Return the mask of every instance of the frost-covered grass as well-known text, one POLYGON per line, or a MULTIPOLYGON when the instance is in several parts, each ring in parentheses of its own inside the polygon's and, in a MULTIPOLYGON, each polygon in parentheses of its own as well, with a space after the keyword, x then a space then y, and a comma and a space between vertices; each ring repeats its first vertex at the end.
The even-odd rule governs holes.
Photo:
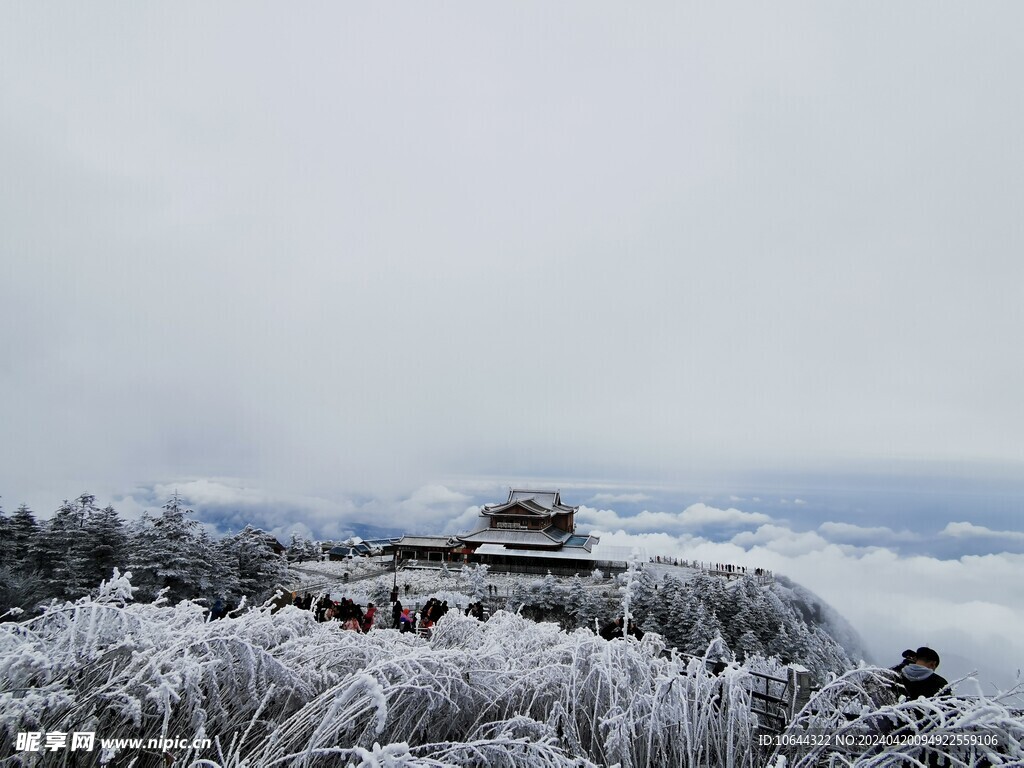
MULTIPOLYGON (((98 737, 213 738, 216 746, 207 752, 174 754, 183 765, 202 758, 227 766, 360 764, 404 766, 463 765, 754 765, 752 718, 744 670, 712 678, 698 660, 667 659, 658 638, 607 642, 586 630, 569 633, 501 611, 484 624, 453 612, 439 622, 430 640, 389 630, 361 634, 314 622, 309 613, 288 607, 273 615, 268 609, 251 610, 234 619, 208 622, 201 607, 187 602, 174 606, 128 603, 109 590, 98 599, 53 606, 40 617, 0 626, 0 754, 10 756, 17 731, 96 731, 98 737)), ((160 755, 139 753, 136 765, 159 764, 160 755)))
MULTIPOLYGON (((97 599, 53 605, 41 616, 0 626, 0 760, 11 755, 17 731, 95 731, 98 738, 213 738, 212 750, 173 752, 175 764, 231 767, 367 765, 372 766, 699 766, 814 765, 831 759, 834 765, 892 765, 871 754, 782 752, 772 755, 757 747, 758 723, 751 711, 751 672, 735 663, 719 676, 710 675, 703 660, 665 654, 660 635, 607 642, 586 629, 568 632, 503 611, 482 623, 453 612, 438 623, 430 639, 383 629, 364 634, 343 631, 337 623, 317 624, 310 614, 289 606, 276 613, 260 607, 231 619, 209 622, 200 605, 131 604, 129 584, 123 577, 106 586, 97 599)), ((878 713, 910 716, 915 706, 877 701, 874 672, 859 671, 825 689, 790 729, 853 727, 869 727, 878 713)), ((1022 733, 1000 701, 960 699, 934 706, 922 729, 954 724, 1002 728, 1004 741, 1019 759, 1022 733)), ((150 751, 108 756, 119 765, 164 765, 163 756, 150 751)))

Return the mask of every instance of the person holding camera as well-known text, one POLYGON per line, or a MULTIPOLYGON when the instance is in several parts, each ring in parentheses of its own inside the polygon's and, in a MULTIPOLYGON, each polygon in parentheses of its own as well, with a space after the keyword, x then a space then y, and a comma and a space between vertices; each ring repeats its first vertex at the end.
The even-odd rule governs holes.
POLYGON ((898 684, 906 693, 907 699, 913 700, 922 697, 930 697, 938 695, 944 691, 948 693, 949 682, 935 672, 940 662, 939 655, 932 648, 922 646, 915 651, 909 650, 904 651, 902 662, 891 669, 899 675, 898 684))

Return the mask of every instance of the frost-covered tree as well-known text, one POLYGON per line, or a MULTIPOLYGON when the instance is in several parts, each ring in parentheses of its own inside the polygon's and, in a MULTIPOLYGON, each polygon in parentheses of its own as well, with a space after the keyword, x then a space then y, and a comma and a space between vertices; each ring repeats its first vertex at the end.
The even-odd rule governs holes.
POLYGON ((734 647, 739 650, 743 658, 749 658, 755 655, 763 655, 764 651, 764 646, 753 631, 745 631, 737 640, 734 647))
POLYGON ((586 583, 577 573, 569 583, 566 607, 568 620, 564 626, 568 629, 584 627, 593 627, 595 619, 603 616, 606 612, 604 601, 596 596, 592 589, 588 589, 586 583))
POLYGON ((9 531, 8 562, 14 568, 23 570, 31 567, 30 548, 38 535, 39 525, 32 512, 24 503, 11 515, 9 531))
POLYGON ((475 564, 464 568, 463 573, 467 586, 467 590, 470 597, 475 601, 483 600, 487 595, 487 578, 489 566, 485 564, 475 564))
POLYGON ((105 514, 102 521, 97 521, 97 517, 101 516, 101 512, 96 503, 96 497, 88 493, 82 493, 73 504, 74 526, 68 551, 67 565, 68 594, 75 597, 84 595, 96 587, 99 581, 111 575, 100 570, 102 563, 96 559, 98 548, 101 556, 111 556, 115 550, 108 548, 108 544, 118 548, 122 542, 115 532, 109 529, 111 518, 105 514), (104 533, 110 533, 115 539, 109 542, 101 542, 98 537, 104 533))
POLYGON ((642 624, 658 600, 658 582, 651 569, 643 569, 634 582, 631 610, 638 625, 642 624))
POLYGON ((212 540, 209 552, 210 559, 208 568, 209 592, 209 597, 215 599, 219 598, 229 602, 237 602, 243 595, 239 581, 239 576, 236 552, 232 542, 226 536, 216 540, 212 540))
POLYGON ((80 574, 83 584, 87 588, 111 577, 114 567, 125 567, 127 554, 127 538, 123 523, 113 506, 108 505, 102 509, 96 509, 94 505, 84 520, 82 531, 82 546, 78 548, 76 569, 80 574))
POLYGON ((774 656, 782 660, 787 660, 791 658, 792 642, 784 623, 780 623, 777 631, 773 637, 769 640, 766 646, 766 651, 770 656, 774 656))
POLYGON ((727 626, 736 610, 727 590, 725 579, 702 571, 697 573, 686 585, 687 590, 697 599, 704 604, 706 610, 717 617, 723 626, 727 626))
POLYGON ((797 660, 810 670, 815 679, 822 681, 826 680, 830 674, 841 674, 855 666, 843 650, 820 626, 811 627, 807 637, 808 650, 804 657, 797 660))
POLYGON ((11 544, 11 522, 0 506, 0 568, 6 567, 12 564, 12 558, 14 553, 11 544))
POLYGON ((116 548, 121 543, 115 538, 100 540, 90 535, 90 526, 93 516, 99 513, 92 494, 82 494, 75 502, 65 501, 49 520, 39 525, 29 507, 21 505, 9 521, 8 530, 3 542, 5 568, 0 580, 5 596, 2 601, 7 605, 31 609, 40 602, 52 598, 75 598, 83 595, 98 583, 100 575, 89 568, 90 558, 107 551, 104 547, 108 540, 116 548))
POLYGON ((287 577, 287 564, 285 560, 274 553, 269 540, 269 534, 258 528, 247 526, 241 532, 226 538, 229 551, 233 553, 237 567, 239 589, 242 594, 257 601, 265 600, 287 577))
POLYGON ((701 602, 696 601, 694 612, 691 617, 691 623, 685 639, 683 650, 694 655, 702 656, 707 650, 711 643, 722 636, 722 629, 717 618, 713 613, 709 613, 701 602))
POLYGON ((569 617, 569 594, 567 589, 561 586, 556 578, 549 572, 545 577, 533 581, 528 584, 518 584, 514 587, 507 606, 514 611, 520 611, 523 615, 536 621, 551 621, 564 625, 571 621, 569 617))
POLYGON ((297 532, 293 532, 288 546, 286 550, 287 559, 291 562, 295 562, 314 561, 319 560, 321 550, 319 544, 314 542, 297 532))
POLYGON ((48 595, 62 599, 80 597, 88 591, 89 583, 85 578, 82 558, 84 550, 83 532, 84 522, 94 498, 84 493, 77 502, 64 501, 49 520, 38 529, 30 548, 30 558, 34 569, 41 580, 48 595))
POLYGON ((688 646, 686 638, 689 625, 689 615, 692 611, 694 603, 691 596, 678 579, 672 576, 666 576, 661 584, 656 598, 647 613, 646 617, 641 617, 641 628, 646 631, 659 632, 670 646, 682 649, 688 646))
POLYGON ((156 518, 146 514, 130 529, 131 568, 142 595, 152 598, 163 589, 171 602, 198 596, 208 567, 199 537, 198 523, 189 517, 193 512, 184 507, 177 494, 163 506, 161 514, 156 518))
POLYGON ((771 654, 807 666, 817 682, 823 682, 829 674, 841 674, 853 665, 840 645, 823 630, 807 627, 796 608, 772 588, 759 585, 752 578, 726 584, 725 579, 700 572, 684 584, 669 574, 664 577, 653 598, 649 594, 646 579, 642 576, 636 580, 635 605, 650 606, 642 616, 637 609, 637 620, 643 630, 661 634, 667 645, 700 656, 715 637, 721 637, 724 644, 744 654, 771 654))

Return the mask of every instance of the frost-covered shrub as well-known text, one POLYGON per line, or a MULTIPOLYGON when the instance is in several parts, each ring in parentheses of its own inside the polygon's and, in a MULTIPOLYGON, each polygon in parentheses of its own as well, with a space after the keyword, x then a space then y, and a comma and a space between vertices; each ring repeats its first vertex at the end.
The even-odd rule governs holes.
MULTIPOLYGON (((589 766, 758 766, 771 759, 777 767, 817 764, 798 752, 767 755, 756 746, 759 723, 750 706, 757 681, 748 667, 732 662, 718 676, 708 673, 708 662, 724 652, 713 643, 704 658, 668 653, 659 634, 607 642, 585 628, 569 632, 501 611, 484 623, 452 611, 437 623, 430 638, 390 630, 344 631, 337 622, 317 623, 310 613, 288 606, 275 613, 260 607, 225 620, 209 621, 202 607, 186 601, 174 605, 129 603, 130 585, 122 575, 105 587, 103 599, 51 605, 41 616, 0 625, 0 756, 11 756, 17 731, 95 731, 98 738, 211 738, 213 748, 174 751, 175 764, 241 766, 589 766)), ((884 701, 870 671, 861 671, 822 690, 790 728, 869 727, 882 714, 908 725, 910 714, 923 705, 884 701)), ((932 706, 920 729, 952 724, 1004 728, 1020 755, 1020 724, 1000 699, 952 700, 932 706)), ((163 766, 165 759, 153 750, 110 756, 119 764, 163 766)), ((776 672, 774 660, 754 659, 765 671, 776 672)))
MULTIPOLYGON (((342 630, 337 623, 318 624, 309 613, 289 606, 275 613, 261 607, 228 619, 210 622, 201 606, 185 601, 176 605, 128 603, 131 586, 122 575, 104 588, 104 598, 52 605, 41 616, 0 626, 0 754, 11 754, 17 731, 95 731, 98 738, 212 738, 213 749, 174 754, 184 764, 199 758, 230 766, 371 764, 414 765, 661 765, 692 764, 753 765, 751 742, 754 725, 743 671, 715 678, 697 661, 663 657, 661 639, 605 641, 585 629, 570 633, 503 612, 482 623, 453 611, 437 623, 431 639, 381 629, 364 634, 342 630)), ((133 753, 138 766, 162 764, 160 754, 133 753)))

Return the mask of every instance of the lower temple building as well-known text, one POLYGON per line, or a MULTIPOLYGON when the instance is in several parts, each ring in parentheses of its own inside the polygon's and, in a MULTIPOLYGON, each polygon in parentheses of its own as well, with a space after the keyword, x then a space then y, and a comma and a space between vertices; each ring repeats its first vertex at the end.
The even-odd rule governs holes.
POLYGON ((496 572, 554 573, 588 573, 597 569, 608 575, 625 570, 627 556, 621 552, 601 551, 599 538, 590 534, 577 534, 574 520, 578 507, 562 504, 559 490, 510 489, 508 499, 502 503, 484 506, 474 528, 468 532, 449 536, 404 536, 393 544, 400 562, 416 561, 460 563, 484 563, 496 572))

